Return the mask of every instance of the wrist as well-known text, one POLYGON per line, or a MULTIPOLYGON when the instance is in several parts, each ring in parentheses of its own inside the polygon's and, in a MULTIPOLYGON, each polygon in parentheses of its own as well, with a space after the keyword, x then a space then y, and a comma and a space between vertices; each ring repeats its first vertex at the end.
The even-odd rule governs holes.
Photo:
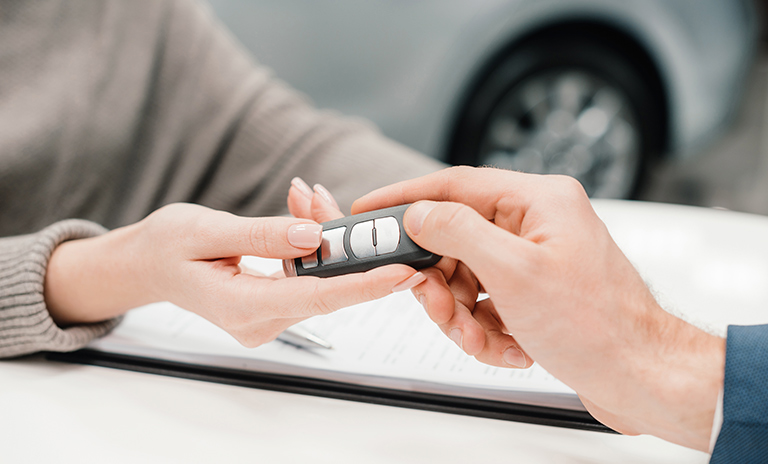
POLYGON ((160 300, 143 281, 143 268, 140 262, 142 253, 133 246, 136 241, 136 226, 134 225, 112 231, 100 236, 64 242, 55 249, 49 261, 44 282, 44 294, 47 307, 51 316, 58 325, 96 322, 119 316, 134 307, 160 300))
POLYGON ((645 371, 643 384, 650 394, 648 400, 654 404, 643 409, 647 416, 642 420, 649 425, 647 432, 681 445, 707 452, 709 448, 718 397, 723 387, 725 359, 725 339, 707 333, 659 308, 661 312, 657 317, 656 337, 647 346, 655 347, 647 358, 648 365, 645 371))

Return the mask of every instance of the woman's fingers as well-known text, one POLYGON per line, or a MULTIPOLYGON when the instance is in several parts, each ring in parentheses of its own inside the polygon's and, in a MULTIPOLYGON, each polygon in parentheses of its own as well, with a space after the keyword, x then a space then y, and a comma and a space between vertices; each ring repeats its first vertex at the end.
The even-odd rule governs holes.
POLYGON ((301 178, 295 177, 291 182, 287 201, 289 210, 293 216, 300 218, 311 219, 319 223, 328 221, 344 217, 337 203, 331 194, 326 188, 319 184, 315 185, 314 190, 307 185, 301 178))
POLYGON ((216 259, 234 256, 250 255, 268 258, 284 259, 305 256, 319 247, 322 239, 322 226, 310 220, 284 217, 252 218, 239 217, 228 213, 216 212, 216 214, 208 214, 198 222, 191 242, 194 259, 216 259))
POLYGON ((331 193, 320 184, 316 184, 314 187, 314 194, 311 201, 310 210, 310 218, 320 223, 326 222, 344 217, 331 193))
POLYGON ((291 184, 288 195, 287 204, 290 212, 295 218, 313 219, 311 213, 311 204, 314 193, 313 191, 305 181, 299 177, 295 177, 291 180, 291 184))
POLYGON ((162 253, 166 252, 178 254, 180 259, 191 260, 216 260, 247 255, 281 259, 294 258, 304 256, 320 247, 322 227, 312 220, 280 217, 249 218, 192 204, 176 203, 160 208, 142 221, 140 229, 145 236, 147 243, 160 246, 155 252, 162 253))
POLYGON ((330 313, 342 308, 384 297, 394 292, 407 290, 423 282, 426 278, 423 274, 405 265, 388 265, 365 272, 326 278, 311 277, 307 276, 281 279, 266 279, 243 274, 239 276, 239 283, 243 285, 240 289, 241 295, 249 301, 258 301, 260 310, 269 313, 265 318, 303 318, 330 313))
POLYGON ((229 332, 239 343, 248 348, 254 348, 263 344, 273 341, 285 330, 289 327, 307 318, 284 318, 282 319, 276 319, 265 321, 259 321, 258 324, 248 325, 244 325, 231 329, 223 328, 229 332))

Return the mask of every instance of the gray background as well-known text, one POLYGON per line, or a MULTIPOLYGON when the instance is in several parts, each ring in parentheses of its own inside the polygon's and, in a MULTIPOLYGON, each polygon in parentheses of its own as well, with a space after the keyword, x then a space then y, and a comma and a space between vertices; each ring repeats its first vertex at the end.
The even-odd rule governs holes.
MULTIPOLYGON (((738 111, 723 137, 694 157, 674 162, 661 162, 654 171, 648 183, 641 193, 639 199, 643 200, 716 207, 768 215, 768 40, 763 26, 763 37, 738 111)), ((760 2, 764 26, 766 15, 765 2, 760 2)))

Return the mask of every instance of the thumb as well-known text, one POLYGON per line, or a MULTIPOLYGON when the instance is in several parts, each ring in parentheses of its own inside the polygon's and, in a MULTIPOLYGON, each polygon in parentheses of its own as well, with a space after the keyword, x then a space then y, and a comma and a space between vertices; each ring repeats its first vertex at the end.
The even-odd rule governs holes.
POLYGON ((235 256, 250 255, 268 258, 286 259, 304 256, 320 247, 323 227, 311 220, 282 217, 247 218, 226 213, 222 213, 214 216, 207 215, 205 220, 198 220, 192 246, 195 259, 216 259, 235 256))
POLYGON ((287 318, 294 317, 308 317, 320 314, 326 314, 342 308, 384 297, 392 293, 407 290, 426 281, 426 276, 405 265, 399 264, 393 264, 373 269, 365 272, 325 278, 305 276, 280 279, 273 282, 274 288, 281 288, 275 294, 285 299, 284 295, 291 295, 291 303, 288 307, 290 313, 283 316, 287 318))
POLYGON ((521 258, 520 249, 530 247, 531 243, 494 224, 469 206, 460 203, 446 202, 420 201, 409 207, 404 216, 404 227, 409 236, 420 246, 434 253, 457 259, 465 263, 481 281, 487 282, 494 281, 493 277, 507 279, 511 276, 499 275, 499 269, 515 269, 514 264, 521 258))

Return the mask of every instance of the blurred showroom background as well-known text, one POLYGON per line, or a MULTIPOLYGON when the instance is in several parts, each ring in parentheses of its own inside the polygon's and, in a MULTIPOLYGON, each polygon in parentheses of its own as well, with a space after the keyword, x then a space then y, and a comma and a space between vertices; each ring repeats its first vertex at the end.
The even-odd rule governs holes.
POLYGON ((591 195, 688 204, 768 214, 768 42, 763 27, 767 0, 426 0, 415 3, 386 0, 330 0, 321 4, 308 0, 209 0, 216 13, 255 56, 293 86, 306 93, 320 106, 371 119, 388 135, 420 151, 452 163, 497 166, 528 171, 567 173, 580 179, 591 195))
POLYGON ((765 26, 768 22, 768 1, 761 0, 755 3, 760 27, 758 46, 746 84, 745 92, 739 102, 737 111, 723 136, 692 159, 666 161, 653 172, 647 188, 639 197, 644 200, 726 208, 733 210, 768 215, 768 34, 765 26))

